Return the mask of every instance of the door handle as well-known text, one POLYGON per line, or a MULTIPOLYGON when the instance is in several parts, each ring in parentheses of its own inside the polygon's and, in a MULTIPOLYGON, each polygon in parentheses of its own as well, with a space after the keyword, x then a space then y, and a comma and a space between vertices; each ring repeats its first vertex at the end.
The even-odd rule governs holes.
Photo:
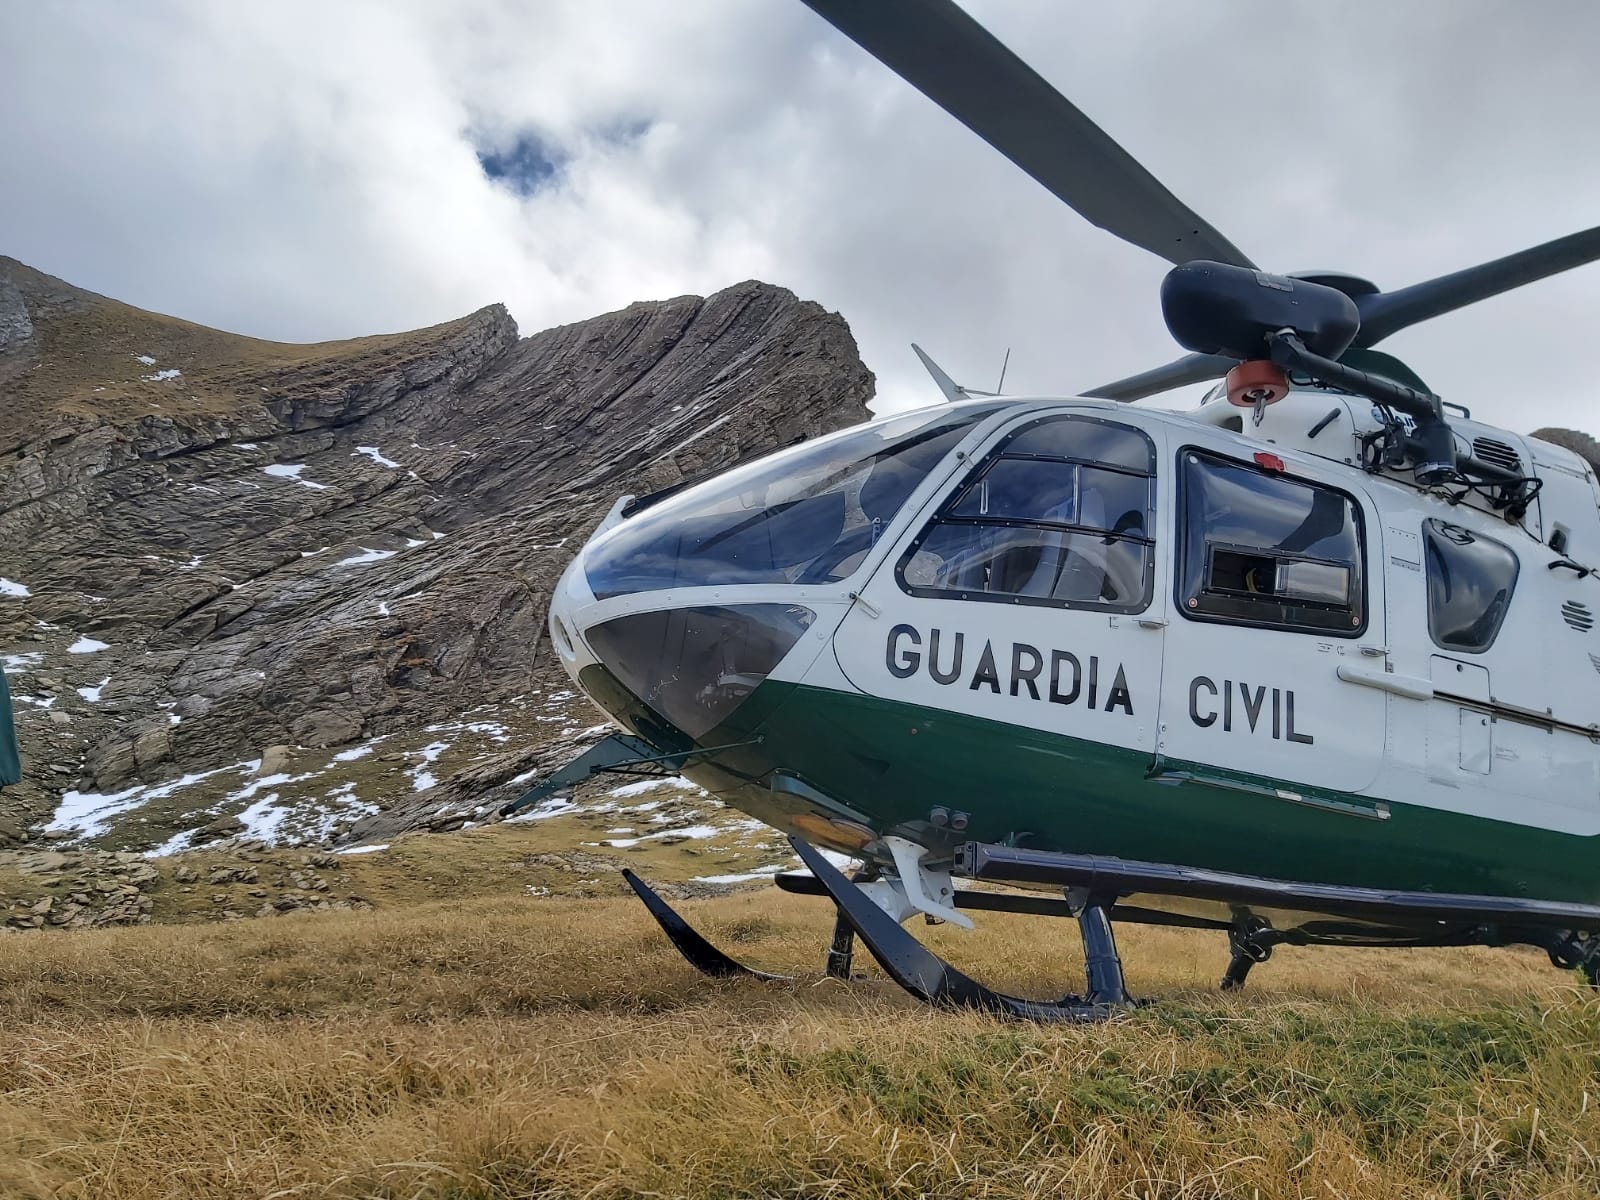
POLYGON ((1432 681, 1421 677, 1384 672, 1342 663, 1337 669, 1337 676, 1344 681, 1416 700, 1428 700, 1434 697, 1434 687, 1432 681))
POLYGON ((863 597, 857 592, 852 591, 847 594, 852 605, 861 608, 869 617, 876 619, 881 616, 881 611, 863 597))

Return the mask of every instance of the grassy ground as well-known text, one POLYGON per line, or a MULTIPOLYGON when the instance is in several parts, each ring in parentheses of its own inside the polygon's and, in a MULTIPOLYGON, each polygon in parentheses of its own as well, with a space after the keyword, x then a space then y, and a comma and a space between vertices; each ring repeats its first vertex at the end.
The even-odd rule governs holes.
MULTIPOLYGON (((1046 1028, 921 1009, 877 974, 846 987, 819 973, 830 917, 821 902, 758 889, 681 906, 718 943, 750 962, 799 974, 795 984, 714 983, 692 974, 630 899, 550 896, 482 894, 471 900, 423 900, 426 862, 411 851, 360 863, 366 893, 394 874, 388 907, 247 922, 65 932, 0 939, 0 1196, 21 1198, 846 1196, 1405 1197, 1590 1197, 1600 1193, 1600 1004, 1535 954, 1282 949, 1239 997, 1212 991, 1225 954, 1220 937, 1134 928, 1122 938, 1132 988, 1168 998, 1102 1027, 1046 1028)), ((938 949, 996 985, 1044 996, 1081 983, 1081 959, 1071 923, 988 916, 976 934, 916 927, 938 949)), ((498 873, 490 837, 429 842, 461 873, 473 851, 498 873)))

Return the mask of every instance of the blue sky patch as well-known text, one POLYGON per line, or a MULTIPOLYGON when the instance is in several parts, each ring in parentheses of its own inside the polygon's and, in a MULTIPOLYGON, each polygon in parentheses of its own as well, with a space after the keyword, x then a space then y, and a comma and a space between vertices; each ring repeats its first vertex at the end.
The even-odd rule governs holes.
POLYGON ((506 147, 494 149, 477 148, 477 158, 486 177, 521 196, 531 196, 549 185, 559 175, 565 160, 536 134, 529 131, 519 135, 506 147))

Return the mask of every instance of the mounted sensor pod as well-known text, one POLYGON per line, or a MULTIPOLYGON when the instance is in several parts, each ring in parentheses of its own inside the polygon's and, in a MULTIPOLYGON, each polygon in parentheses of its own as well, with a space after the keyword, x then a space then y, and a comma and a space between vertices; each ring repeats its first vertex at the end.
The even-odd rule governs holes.
POLYGON ((1360 327, 1360 315, 1352 298, 1328 286, 1218 262, 1196 261, 1177 266, 1167 274, 1160 289, 1164 319, 1174 339, 1188 350, 1246 360, 1268 358, 1267 335, 1291 328, 1312 352, 1334 360, 1351 345, 1360 327))

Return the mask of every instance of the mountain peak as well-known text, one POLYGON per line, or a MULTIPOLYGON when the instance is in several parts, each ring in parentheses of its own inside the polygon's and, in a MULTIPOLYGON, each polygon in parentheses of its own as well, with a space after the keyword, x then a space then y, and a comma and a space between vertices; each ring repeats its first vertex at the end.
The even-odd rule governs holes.
POLYGON ((280 840, 324 840, 353 819, 388 811, 405 823, 449 823, 453 804, 476 800, 594 721, 570 708, 543 640, 546 597, 568 558, 620 492, 652 490, 792 441, 864 419, 872 382, 841 319, 781 288, 750 280, 709 296, 652 301, 522 338, 502 305, 418 331, 305 345, 266 342, 143 311, 0 258, 0 536, 10 548, 0 591, 0 652, 12 682, 27 775, 0 796, 0 842, 52 836, 136 851, 193 844, 241 828, 280 840))

